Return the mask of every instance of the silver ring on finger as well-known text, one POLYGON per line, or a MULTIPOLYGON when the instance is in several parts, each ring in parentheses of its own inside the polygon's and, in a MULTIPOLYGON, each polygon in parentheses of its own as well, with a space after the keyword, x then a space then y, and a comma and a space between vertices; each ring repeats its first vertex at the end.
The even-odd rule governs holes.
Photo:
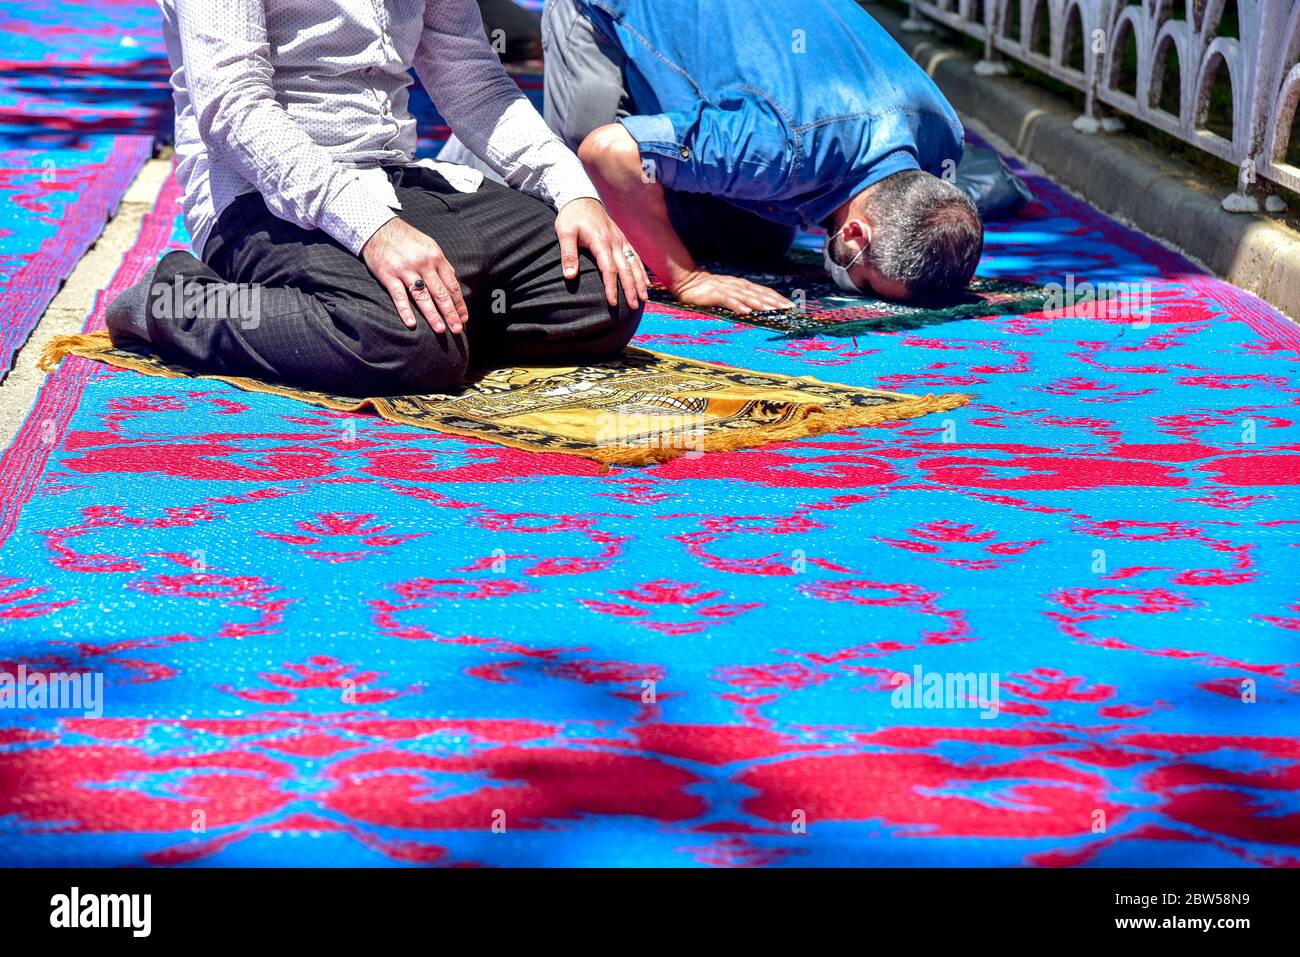
POLYGON ((637 257, 635 251, 629 246, 625 246, 623 249, 623 257, 629 262, 635 261, 637 257))
POLYGON ((410 288, 413 293, 423 292, 426 288, 426 284, 422 278, 417 278, 412 283, 410 288))

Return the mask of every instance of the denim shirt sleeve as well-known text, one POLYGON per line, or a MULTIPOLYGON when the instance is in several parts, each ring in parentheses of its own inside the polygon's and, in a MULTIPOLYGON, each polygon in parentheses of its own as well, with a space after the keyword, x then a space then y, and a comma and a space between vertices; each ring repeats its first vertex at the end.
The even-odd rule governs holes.
POLYGON ((781 118, 764 99, 746 93, 715 103, 702 101, 689 108, 660 114, 627 116, 619 120, 637 143, 644 163, 653 162, 657 181, 664 187, 685 192, 706 193, 732 199, 765 199, 780 195, 792 175, 795 150, 793 140, 781 118))

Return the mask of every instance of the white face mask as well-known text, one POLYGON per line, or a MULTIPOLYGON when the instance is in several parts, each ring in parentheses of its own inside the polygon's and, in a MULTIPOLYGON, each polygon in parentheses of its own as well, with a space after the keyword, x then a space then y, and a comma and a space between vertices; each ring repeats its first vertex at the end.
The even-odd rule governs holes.
POLYGON ((864 292, 852 280, 848 270, 859 262, 866 250, 864 245, 847 265, 841 265, 835 262, 831 255, 832 240, 836 237, 832 236, 827 239, 823 252, 824 268, 828 274, 839 288, 849 293, 860 294, 864 292))

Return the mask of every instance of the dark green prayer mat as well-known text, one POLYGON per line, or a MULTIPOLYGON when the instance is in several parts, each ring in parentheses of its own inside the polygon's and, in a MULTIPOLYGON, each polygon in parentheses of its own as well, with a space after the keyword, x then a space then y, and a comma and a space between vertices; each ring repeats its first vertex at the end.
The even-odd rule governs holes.
POLYGON ((804 303, 802 309, 739 314, 723 308, 691 306, 680 303, 662 284, 652 281, 649 299, 654 302, 776 331, 791 339, 816 336, 849 337, 869 331, 898 331, 918 328, 970 317, 1026 313, 1042 309, 1049 302, 1050 292, 1040 286, 1011 279, 976 277, 962 299, 944 306, 905 305, 877 298, 850 295, 836 287, 823 270, 820 256, 803 250, 791 250, 781 272, 753 272, 717 264, 707 264, 710 271, 739 276, 772 288, 793 301, 804 303))

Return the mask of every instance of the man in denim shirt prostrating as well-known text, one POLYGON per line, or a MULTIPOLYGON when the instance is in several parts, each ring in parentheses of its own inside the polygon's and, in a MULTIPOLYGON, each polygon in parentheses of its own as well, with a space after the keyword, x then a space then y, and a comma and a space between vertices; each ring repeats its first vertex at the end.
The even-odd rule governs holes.
POLYGON ((971 278, 982 250, 982 224, 974 205, 951 181, 962 153, 962 129, 954 111, 927 75, 877 23, 851 0, 548 0, 543 20, 547 122, 583 159, 611 213, 654 273, 687 304, 719 306, 741 312, 790 306, 777 292, 742 279, 705 272, 697 262, 710 259, 757 266, 781 257, 799 226, 827 227, 826 269, 841 287, 897 300, 938 300, 961 293, 971 278))

